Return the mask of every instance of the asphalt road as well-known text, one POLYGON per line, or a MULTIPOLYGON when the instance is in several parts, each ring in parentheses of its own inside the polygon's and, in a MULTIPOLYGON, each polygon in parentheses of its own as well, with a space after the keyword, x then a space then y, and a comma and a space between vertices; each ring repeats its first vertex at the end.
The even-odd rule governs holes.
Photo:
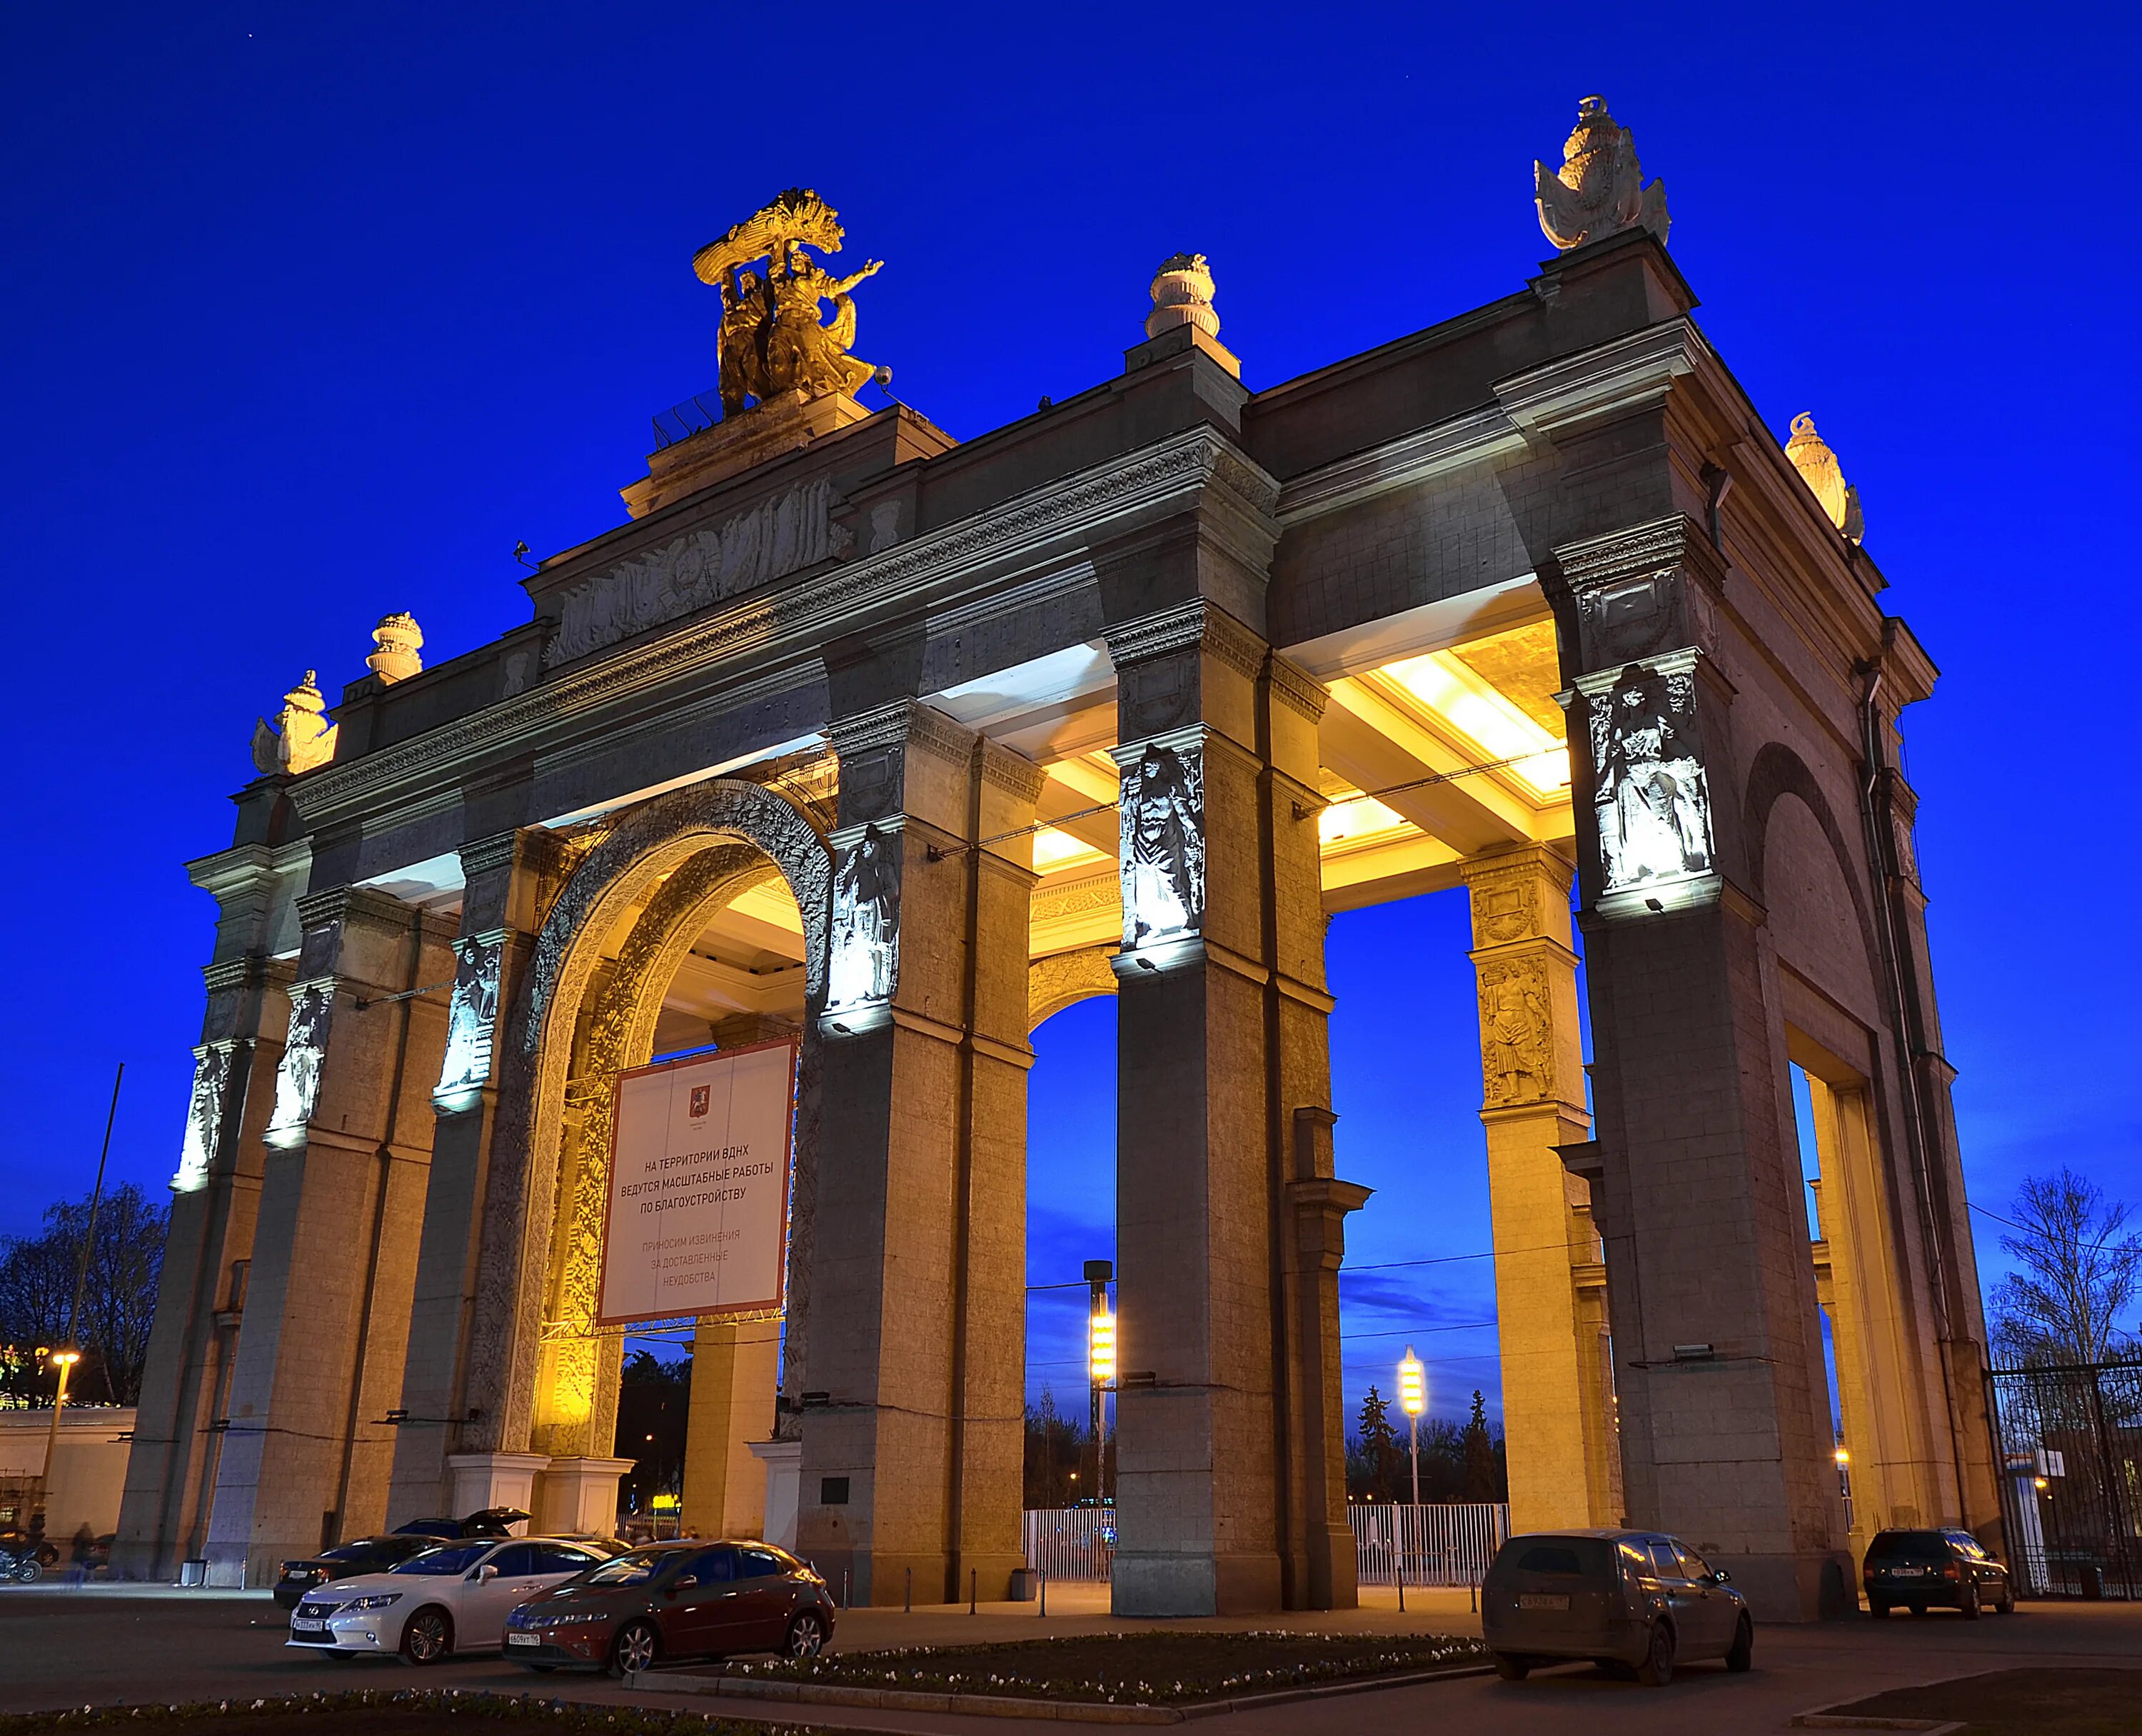
MULTIPOLYGON (((1353 1736, 1371 1728, 1510 1734, 1583 1731, 1585 1736, 1655 1736, 1662 1729, 1783 1733, 1793 1714, 1889 1688, 2026 1664, 2142 1665, 2142 1605, 2026 1605, 2021 1615, 1967 1624, 1948 1614, 1760 1630, 1756 1669, 1735 1678, 1711 1665, 1692 1667, 1665 1691, 1608 1680, 1584 1668, 1539 1674, 1521 1685, 1473 1677, 1274 1705, 1198 1721, 1202 1736, 1353 1736)), ((600 1701, 681 1706, 837 1728, 942 1736, 1034 1731, 1033 1723, 712 1700, 582 1676, 537 1676, 491 1657, 448 1662, 420 1672, 390 1659, 334 1660, 284 1649, 285 1617, 266 1595, 138 1588, 38 1588, 0 1589, 0 1712, 97 1704, 252 1698, 367 1686, 477 1688, 600 1701)), ((1041 1631, 1087 1631, 1113 1625, 1099 1610, 1068 1610, 1044 1626, 1029 1607, 1001 1606, 971 1618, 961 1609, 849 1612, 840 1635, 846 1648, 1021 1638, 1041 1631)), ((1347 1617, 1261 1618, 1258 1626, 1398 1629, 1396 1610, 1365 1610, 1347 1617)), ((1410 1616, 1407 1627, 1455 1632, 1466 1627, 1461 1595, 1457 1608, 1410 1616)))

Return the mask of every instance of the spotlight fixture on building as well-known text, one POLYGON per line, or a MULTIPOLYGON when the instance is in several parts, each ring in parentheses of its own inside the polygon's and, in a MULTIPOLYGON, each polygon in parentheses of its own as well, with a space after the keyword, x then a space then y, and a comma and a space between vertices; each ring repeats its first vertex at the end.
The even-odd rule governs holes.
POLYGON ((1420 1503, 1418 1449, 1418 1422, 1425 1408, 1425 1369, 1409 1344, 1398 1368, 1399 1405, 1409 1419, 1411 1470, 1412 1501, 1416 1506, 1420 1503))

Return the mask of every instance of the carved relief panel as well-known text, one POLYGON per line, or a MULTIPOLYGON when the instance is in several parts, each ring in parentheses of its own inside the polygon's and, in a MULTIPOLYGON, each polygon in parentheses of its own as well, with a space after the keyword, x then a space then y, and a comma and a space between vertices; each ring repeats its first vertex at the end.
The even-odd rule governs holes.
POLYGON ((294 987, 291 992, 291 1010, 285 1047, 278 1068, 274 1114, 268 1130, 272 1134, 300 1132, 312 1118, 318 1096, 335 985, 331 979, 294 987))
POLYGON ((1195 740, 1176 744, 1152 741, 1133 751, 1117 750, 1123 769, 1120 808, 1120 867, 1125 951, 1199 933, 1202 929, 1207 901, 1202 749, 1195 740))
POLYGON ((196 1051, 197 1063, 184 1135, 180 1165, 170 1185, 175 1191, 195 1191, 206 1185, 220 1140, 231 1066, 230 1045, 206 1045, 196 1051))
POLYGON ((1711 805, 1697 725, 1694 671, 1698 653, 1687 650, 1629 665, 1621 670, 1580 678, 1593 777, 1593 804, 1598 833, 1602 890, 1609 894, 1689 879, 1711 871, 1715 856, 1711 805))
POLYGON ((435 1095, 442 1098, 481 1087, 488 1082, 495 1039, 504 937, 501 933, 482 937, 464 937, 455 943, 456 969, 449 1008, 448 1035, 442 1071, 435 1095))
POLYGON ((1478 976, 1485 1107, 1494 1108, 1550 1097, 1554 1091, 1553 1036, 1550 984, 1545 963, 1536 957, 1482 965, 1478 976))
POLYGON ((897 986, 901 863, 899 831, 871 823, 846 843, 837 843, 837 863, 834 874, 827 1010, 829 1013, 890 1002, 897 986))

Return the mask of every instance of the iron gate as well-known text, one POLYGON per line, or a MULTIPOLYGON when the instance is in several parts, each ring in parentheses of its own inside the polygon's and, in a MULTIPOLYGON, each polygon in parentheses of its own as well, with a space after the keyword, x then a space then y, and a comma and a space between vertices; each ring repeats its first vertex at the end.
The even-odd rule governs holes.
POLYGON ((1997 1446, 2011 1566, 2026 1595, 2142 1598, 2142 1361, 2123 1362, 1989 1370, 1987 1379, 1997 1446))

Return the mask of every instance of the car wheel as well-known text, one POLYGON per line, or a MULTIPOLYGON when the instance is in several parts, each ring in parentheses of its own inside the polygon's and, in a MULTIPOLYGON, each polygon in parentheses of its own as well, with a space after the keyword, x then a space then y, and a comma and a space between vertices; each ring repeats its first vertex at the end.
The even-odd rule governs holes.
POLYGON ((1676 1642, 1672 1630, 1665 1622, 1658 1622, 1651 1630, 1646 1658, 1638 1669, 1638 1679, 1644 1686, 1657 1688, 1668 1684, 1673 1677, 1676 1654, 1676 1642))
POLYGON ((1498 1675, 1502 1680, 1513 1682, 1522 1681, 1528 1676, 1531 1666, 1528 1660, 1521 1657, 1498 1652, 1493 1654, 1493 1666, 1498 1675))
POLYGON ((432 1606, 412 1613, 405 1626, 400 1646, 401 1654, 410 1664, 421 1666, 433 1664, 443 1659, 452 1650, 452 1632, 451 1620, 445 1611, 432 1606))
POLYGON ((1754 1636, 1751 1620, 1744 1614, 1739 1620, 1732 1645, 1725 1654, 1724 1663, 1730 1672, 1746 1672, 1752 1668, 1754 1636))
POLYGON ((659 1635, 652 1625, 644 1620, 633 1620, 621 1628, 612 1645, 610 1667, 619 1676, 627 1676, 651 1668, 659 1649, 659 1635))
POLYGON ((1968 1620, 1977 1620, 1982 1614, 1982 1605, 1977 1588, 1975 1584, 1965 1587, 1959 1596, 1958 1612, 1962 1618, 1968 1620))
POLYGON ((2016 1613, 2017 1605, 2016 1595, 2011 1585, 2004 1585, 2001 1599, 1996 1605, 1997 1612, 2003 1615, 2011 1615, 2016 1613))
POLYGON ((827 1638, 826 1626, 822 1617, 814 1611, 807 1610, 798 1613, 788 1625, 782 1648, 785 1656, 800 1659, 814 1657, 822 1651, 827 1638))

